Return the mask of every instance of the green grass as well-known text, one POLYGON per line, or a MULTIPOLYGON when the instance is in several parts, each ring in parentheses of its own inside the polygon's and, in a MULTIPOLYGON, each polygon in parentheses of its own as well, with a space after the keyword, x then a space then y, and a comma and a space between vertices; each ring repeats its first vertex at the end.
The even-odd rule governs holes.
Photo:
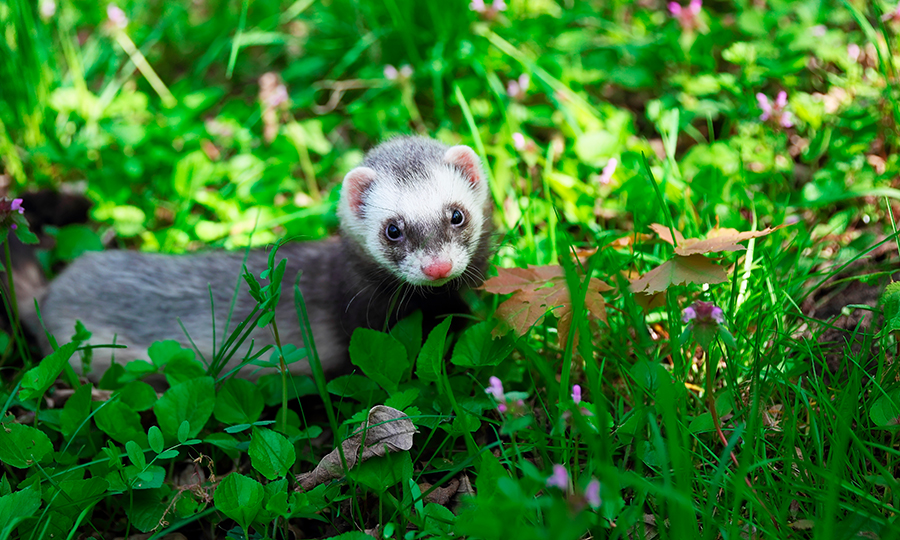
MULTIPOLYGON (((390 337, 373 332, 358 339, 405 352, 398 381, 379 378, 374 359, 355 357, 360 373, 333 382, 268 377, 255 384, 188 375, 159 398, 144 384, 108 381, 111 399, 91 402, 88 384, 68 396, 65 384, 52 385, 73 347, 44 360, 36 384, 11 337, 4 337, 0 392, 0 538, 94 538, 180 531, 188 537, 291 538, 290 527, 311 538, 357 537, 379 525, 382 538, 855 538, 899 538, 897 327, 881 332, 880 305, 870 300, 871 324, 848 330, 862 342, 823 344, 833 323, 809 311, 814 307, 853 308, 832 299, 841 290, 875 297, 898 266, 896 216, 900 208, 896 73, 894 4, 854 2, 709 2, 688 30, 660 3, 514 0, 494 18, 471 11, 467 2, 355 1, 122 3, 130 23, 122 30, 109 24, 105 5, 61 2, 49 18, 33 2, 10 0, 0 5, 0 171, 12 195, 37 188, 80 189, 94 202, 91 227, 54 230, 58 247, 42 256, 49 269, 110 238, 118 247, 169 252, 270 245, 282 238, 312 240, 335 232, 338 183, 372 145, 394 134, 417 132, 472 146, 487 164, 498 228, 496 267, 562 264, 579 339, 560 340, 552 313, 519 338, 489 339, 501 298, 485 293, 472 301, 479 324, 460 334, 422 336, 416 321, 405 321, 390 337), (725 283, 670 285, 647 310, 627 282, 673 258, 673 246, 644 236, 653 222, 701 238, 718 225, 744 231, 790 223, 766 237, 743 242, 748 250, 712 254, 729 271, 725 283), (380 403, 405 411, 418 428, 411 449, 368 461, 345 477, 296 494, 294 475, 311 470, 380 403), (717 337, 701 348, 685 333, 682 311, 698 299, 720 305, 734 346, 717 337), (610 284, 605 324, 587 313, 583 270, 610 284), (272 115, 261 108, 259 78, 274 72, 291 98, 272 115), (792 127, 762 118, 757 92, 772 102, 786 90, 792 127), (429 498, 460 482, 476 494, 459 506, 429 498), (492 376, 501 379, 513 410, 502 414, 485 390, 492 376), (564 464, 572 481, 569 492, 546 486, 554 464, 564 464), (602 504, 595 510, 582 497, 592 478, 599 480, 602 504), (531 82, 521 94, 509 95, 507 85, 525 73, 531 82), (411 66, 412 75, 387 79, 387 66, 411 66), (571 252, 595 249, 578 272, 571 252), (572 403, 572 384, 581 385, 585 402, 572 403), (616 172, 599 179, 613 157, 616 172)), ((186 352, 160 348, 171 368, 186 352)))

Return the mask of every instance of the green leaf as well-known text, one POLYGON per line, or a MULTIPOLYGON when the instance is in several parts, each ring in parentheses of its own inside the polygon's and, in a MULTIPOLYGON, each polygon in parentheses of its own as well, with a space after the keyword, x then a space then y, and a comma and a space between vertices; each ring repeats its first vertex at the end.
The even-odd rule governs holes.
MULTIPOLYGON (((8 528, 9 532, 13 531, 17 523, 31 516, 36 512, 40 505, 41 499, 41 494, 39 488, 33 485, 23 489, 0 497, 0 535, 8 528)), ((15 538, 12 534, 10 537, 15 538)))
POLYGON ((177 358, 190 360, 194 360, 196 356, 193 350, 184 348, 176 340, 161 340, 153 343, 148 350, 148 355, 151 361, 158 367, 163 367, 177 358))
POLYGON ((374 381, 365 376, 351 374, 349 375, 341 376, 329 381, 326 388, 332 394, 340 397, 354 399, 365 404, 380 400, 384 393, 374 381))
POLYGON ((148 440, 150 447, 155 453, 159 454, 163 451, 164 447, 164 438, 160 429, 156 426, 150 426, 148 433, 148 440))
POLYGON ((414 362, 422 347, 422 329, 423 313, 418 310, 401 320, 391 328, 389 334, 395 338, 403 344, 407 351, 410 364, 414 362))
POLYGON ((238 473, 232 473, 221 481, 215 492, 214 499, 215 507, 225 515, 234 520, 246 531, 261 509, 264 493, 263 487, 259 482, 238 473))
POLYGON ((412 477, 413 469, 409 452, 395 452, 383 456, 371 458, 359 465, 351 474, 355 480, 379 494, 383 493, 389 488, 401 482, 405 482, 412 477))
POLYGON ((95 422, 100 429, 116 441, 124 444, 129 441, 135 441, 142 445, 146 445, 146 434, 142 429, 140 415, 124 403, 117 401, 109 401, 98 408, 94 415, 95 422))
POLYGON ((449 509, 436 503, 428 503, 424 509, 424 519, 425 525, 423 533, 427 536, 446 537, 451 537, 452 528, 455 521, 456 517, 449 509))
POLYGON ((360 368, 366 376, 376 382, 390 394, 396 391, 400 380, 409 367, 409 362, 406 349, 401 342, 388 334, 365 328, 359 328, 354 331, 351 340, 349 350, 352 363, 360 368))
POLYGON ((55 251, 58 257, 65 261, 71 261, 86 252, 91 251, 103 251, 103 245, 99 235, 85 225, 76 224, 66 226, 60 229, 56 236, 56 246, 55 251))
POLYGON ((130 440, 125 443, 126 452, 131 462, 139 469, 144 469, 147 464, 145 455, 139 444, 132 440, 130 440))
POLYGON ((153 408, 158 424, 165 436, 172 438, 178 437, 179 442, 184 442, 181 437, 181 426, 184 421, 190 422, 185 439, 195 437, 206 424, 213 412, 216 401, 214 381, 212 377, 207 376, 186 381, 172 387, 161 397, 153 408))
POLYGON ((900 282, 893 282, 888 284, 879 300, 879 304, 883 306, 884 321, 883 330, 884 333, 900 332, 900 282))
MULTIPOLYGON (((66 438, 71 438, 79 428, 84 429, 81 424, 85 424, 90 414, 92 398, 91 389, 91 385, 85 384, 76 389, 72 396, 68 399, 64 405, 60 416, 61 430, 63 434, 66 438)), ((86 431, 79 432, 84 435, 86 431)))
POLYGON ((515 341, 509 335, 498 338, 494 338, 491 333, 495 324, 493 321, 485 321, 474 325, 465 331, 454 348, 451 362, 455 365, 465 367, 472 367, 495 366, 507 358, 515 347, 515 341))
POLYGON ((18 468, 27 468, 35 463, 40 462, 47 456, 53 452, 52 444, 48 436, 40 430, 33 427, 15 423, 0 424, 0 461, 10 466, 18 468))
POLYGON ((145 468, 140 468, 134 465, 129 465, 124 468, 125 477, 129 480, 129 485, 134 489, 141 490, 160 488, 164 484, 166 470, 162 467, 158 465, 150 465, 145 468))
POLYGON ((116 394, 122 402, 128 405, 135 411, 142 411, 150 409, 156 402, 158 398, 155 390, 148 384, 142 381, 131 381, 119 390, 116 394))
POLYGON ((23 378, 19 398, 23 400, 31 399, 42 395, 56 380, 79 345, 77 342, 71 342, 61 347, 43 359, 37 367, 28 370, 23 378))
POLYGON ((177 434, 177 438, 178 442, 183 444, 187 441, 190 436, 190 423, 188 420, 184 420, 179 426, 177 434))
POLYGON ((251 461, 251 465, 261 474, 269 480, 273 480, 286 475, 295 461, 296 457, 294 448, 283 435, 268 429, 253 427, 250 445, 248 451, 251 461))
POLYGON ((879 396, 872 405, 869 412, 871 420, 880 427, 888 429, 897 429, 900 424, 900 387, 879 396))
POLYGON ((213 433, 204 438, 204 442, 211 444, 223 450, 228 457, 232 459, 237 459, 240 454, 239 447, 242 444, 232 435, 220 432, 218 433, 213 433))
POLYGON ((231 378, 226 380, 219 391, 214 412, 215 418, 219 421, 226 424, 248 424, 257 421, 260 417, 265 405, 263 397, 256 385, 248 380, 235 378, 231 378))
POLYGON ((434 382, 438 380, 443 370, 444 354, 446 350, 446 339, 447 333, 452 322, 452 317, 448 317, 432 330, 428 336, 418 355, 416 363, 416 374, 418 378, 428 381, 434 382))

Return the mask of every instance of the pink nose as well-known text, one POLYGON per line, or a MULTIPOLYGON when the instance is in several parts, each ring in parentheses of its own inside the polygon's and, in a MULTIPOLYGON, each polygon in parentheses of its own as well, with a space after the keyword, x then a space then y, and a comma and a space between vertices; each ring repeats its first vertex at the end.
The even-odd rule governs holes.
POLYGON ((448 261, 436 261, 426 266, 422 266, 422 271, 429 279, 435 280, 445 278, 449 275, 452 269, 452 263, 448 261))

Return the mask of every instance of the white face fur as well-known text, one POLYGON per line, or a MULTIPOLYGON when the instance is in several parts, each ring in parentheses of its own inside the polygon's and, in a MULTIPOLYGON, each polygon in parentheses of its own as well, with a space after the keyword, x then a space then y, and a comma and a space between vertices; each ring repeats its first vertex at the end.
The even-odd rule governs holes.
POLYGON ((471 148, 464 146, 448 148, 441 162, 427 168, 424 175, 402 181, 367 167, 358 167, 345 176, 338 213, 344 233, 352 236, 379 265, 409 284, 424 286, 440 286, 463 274, 470 262, 483 232, 484 222, 483 210, 488 200, 488 189, 479 158, 471 148))

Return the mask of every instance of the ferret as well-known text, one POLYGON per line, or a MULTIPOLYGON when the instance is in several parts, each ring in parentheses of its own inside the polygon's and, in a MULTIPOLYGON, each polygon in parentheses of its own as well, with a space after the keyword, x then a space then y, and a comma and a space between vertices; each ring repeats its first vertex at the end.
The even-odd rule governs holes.
MULTIPOLYGON (((442 315, 467 311, 459 290, 480 285, 483 281, 490 250, 492 207, 489 188, 479 157, 469 146, 449 146, 425 137, 397 137, 374 147, 343 180, 338 208, 339 237, 321 241, 283 244, 275 258, 288 260, 275 317, 282 345, 303 346, 293 292, 296 275, 306 306, 315 345, 326 374, 338 372, 347 366, 349 339, 356 328, 382 329, 418 309, 431 321, 442 315)), ((89 252, 76 260, 48 285, 39 302, 44 325, 60 344, 68 341, 78 320, 92 333, 89 344, 122 344, 128 348, 94 348, 89 378, 96 381, 111 364, 147 358, 149 345, 160 340, 175 340, 209 362, 226 337, 256 306, 241 275, 243 263, 256 277, 267 267, 268 253, 264 248, 243 252, 216 252, 186 255, 166 255, 123 251, 89 252)), ((270 327, 256 328, 222 373, 228 372, 264 346, 276 344, 270 327)), ((288 365, 292 374, 310 374, 310 366, 306 360, 288 365)), ((255 379, 261 369, 251 364, 241 368, 238 375, 255 379)), ((36 319, 28 316, 33 334, 45 335, 36 319)), ((52 350, 47 341, 41 347, 48 355, 52 350)), ((78 369, 82 362, 73 356, 72 365, 78 369)))

